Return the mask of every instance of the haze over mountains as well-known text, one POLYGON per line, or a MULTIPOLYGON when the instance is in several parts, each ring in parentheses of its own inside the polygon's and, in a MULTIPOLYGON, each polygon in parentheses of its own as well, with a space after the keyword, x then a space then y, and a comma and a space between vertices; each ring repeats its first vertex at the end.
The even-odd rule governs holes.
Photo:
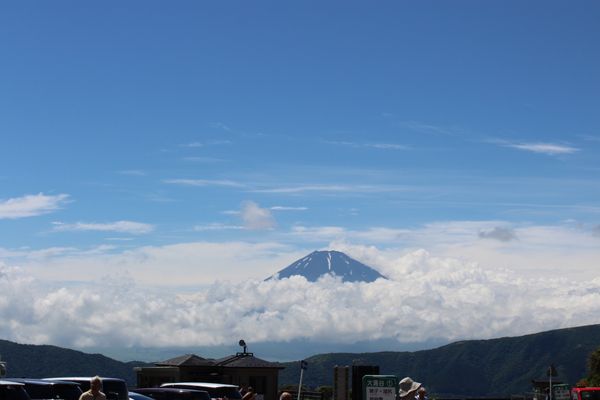
POLYGON ((297 275, 305 277, 309 282, 314 282, 324 275, 330 275, 341 278, 343 282, 372 282, 380 278, 386 279, 387 278, 374 269, 354 259, 339 251, 329 250, 331 251, 315 251, 296 261, 267 279, 277 278, 282 279, 297 275))

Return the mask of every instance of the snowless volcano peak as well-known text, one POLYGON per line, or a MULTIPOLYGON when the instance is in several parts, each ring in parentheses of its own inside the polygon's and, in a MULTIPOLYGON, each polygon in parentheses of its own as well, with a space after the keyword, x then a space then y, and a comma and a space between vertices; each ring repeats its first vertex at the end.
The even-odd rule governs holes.
POLYGON ((300 259, 268 278, 269 279, 276 278, 281 279, 296 275, 304 276, 307 280, 312 282, 316 281, 323 275, 328 274, 341 277, 343 282, 372 282, 379 278, 386 278, 372 268, 355 260, 340 251, 331 251, 315 251, 300 259))

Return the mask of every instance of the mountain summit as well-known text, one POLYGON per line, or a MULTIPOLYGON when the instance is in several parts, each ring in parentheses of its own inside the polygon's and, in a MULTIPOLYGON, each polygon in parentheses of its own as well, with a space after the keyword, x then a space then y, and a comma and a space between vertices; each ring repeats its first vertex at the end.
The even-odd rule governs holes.
POLYGON ((386 278, 372 268, 353 259, 341 252, 335 251, 315 251, 296 261, 267 279, 277 278, 280 279, 296 275, 304 276, 307 280, 313 282, 318 280, 322 275, 329 274, 335 276, 341 277, 343 282, 372 282, 379 278, 386 278))

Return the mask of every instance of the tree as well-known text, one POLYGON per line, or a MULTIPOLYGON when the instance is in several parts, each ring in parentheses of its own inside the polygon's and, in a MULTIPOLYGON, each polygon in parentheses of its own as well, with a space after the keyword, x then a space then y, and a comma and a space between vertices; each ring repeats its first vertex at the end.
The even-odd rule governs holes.
POLYGON ((316 391, 319 392, 321 392, 324 400, 328 400, 332 399, 333 395, 333 387, 331 386, 324 385, 322 386, 317 387, 316 391))
POLYGON ((588 364, 589 374, 587 379, 590 386, 600 386, 600 347, 591 353, 588 359, 588 364))

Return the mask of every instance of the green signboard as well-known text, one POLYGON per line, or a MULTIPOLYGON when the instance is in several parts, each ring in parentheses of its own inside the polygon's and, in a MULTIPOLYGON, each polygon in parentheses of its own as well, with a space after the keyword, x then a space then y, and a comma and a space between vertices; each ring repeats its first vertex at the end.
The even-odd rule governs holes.
POLYGON ((397 391, 398 380, 396 376, 392 375, 366 375, 362 378, 363 400, 395 400, 397 391))

